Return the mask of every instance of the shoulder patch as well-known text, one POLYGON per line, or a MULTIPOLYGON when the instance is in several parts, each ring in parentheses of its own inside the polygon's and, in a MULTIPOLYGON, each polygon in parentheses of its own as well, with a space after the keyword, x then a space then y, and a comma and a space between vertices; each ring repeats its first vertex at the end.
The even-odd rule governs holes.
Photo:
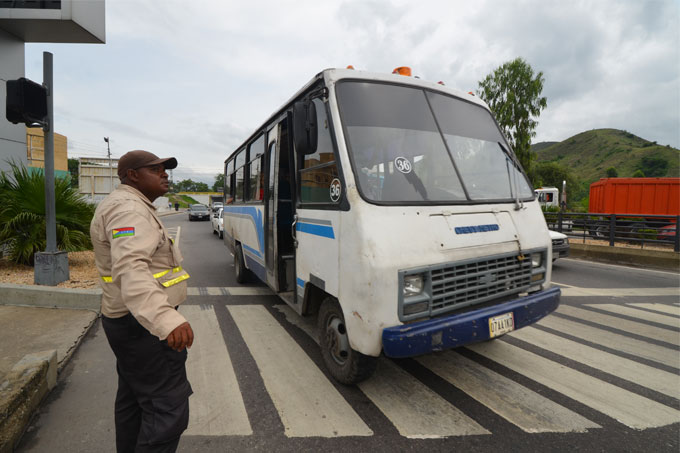
POLYGON ((135 235, 135 228, 133 227, 125 227, 121 228, 117 228, 112 230, 112 238, 115 239, 120 237, 133 236, 135 235))

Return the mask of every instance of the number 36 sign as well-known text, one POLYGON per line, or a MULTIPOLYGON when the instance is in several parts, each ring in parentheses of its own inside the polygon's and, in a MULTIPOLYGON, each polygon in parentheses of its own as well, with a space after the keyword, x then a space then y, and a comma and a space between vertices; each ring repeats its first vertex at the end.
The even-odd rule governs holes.
POLYGON ((340 199, 341 193, 341 184, 339 179, 336 178, 331 181, 330 188, 330 197, 332 202, 336 202, 340 199))

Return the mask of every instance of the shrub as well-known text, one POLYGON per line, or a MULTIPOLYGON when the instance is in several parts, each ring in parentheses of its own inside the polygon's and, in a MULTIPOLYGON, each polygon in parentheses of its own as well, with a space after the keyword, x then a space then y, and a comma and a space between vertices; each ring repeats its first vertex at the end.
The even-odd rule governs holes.
MULTIPOLYGON (((44 170, 29 172, 25 167, 11 163, 11 173, 0 172, 0 246, 9 259, 17 263, 33 265, 33 257, 36 252, 46 250, 45 185, 44 170)), ((92 248, 89 233, 89 227, 95 207, 80 196, 75 188, 71 188, 68 178, 55 178, 55 203, 57 248, 64 252, 88 250, 92 248)))

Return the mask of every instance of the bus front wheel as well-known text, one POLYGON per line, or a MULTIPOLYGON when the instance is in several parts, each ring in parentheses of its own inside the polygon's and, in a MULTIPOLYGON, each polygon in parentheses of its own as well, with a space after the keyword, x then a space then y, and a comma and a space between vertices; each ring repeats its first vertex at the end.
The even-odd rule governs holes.
POLYGON ((323 301, 319 311, 318 322, 321 353, 325 364, 333 378, 344 384, 356 384, 370 377, 376 369, 377 358, 365 355, 351 348, 349 342, 342 311, 337 301, 329 297, 323 301))

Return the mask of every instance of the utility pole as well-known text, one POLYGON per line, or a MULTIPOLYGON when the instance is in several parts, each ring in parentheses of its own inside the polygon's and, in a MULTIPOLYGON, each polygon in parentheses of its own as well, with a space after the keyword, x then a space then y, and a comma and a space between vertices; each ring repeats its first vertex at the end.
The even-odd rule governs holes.
POLYGON ((55 191, 54 182, 54 126, 53 103, 54 96, 53 77, 53 55, 49 52, 43 52, 43 85, 47 93, 47 116, 43 126, 45 147, 44 151, 46 238, 46 252, 37 252, 34 256, 34 280, 35 284, 54 286, 69 279, 68 257, 67 252, 57 250, 56 225, 55 191))
POLYGON ((104 140, 107 144, 107 149, 109 162, 110 176, 110 189, 109 193, 112 193, 114 189, 113 186, 113 170, 111 156, 109 140, 109 137, 104 137, 104 140))

